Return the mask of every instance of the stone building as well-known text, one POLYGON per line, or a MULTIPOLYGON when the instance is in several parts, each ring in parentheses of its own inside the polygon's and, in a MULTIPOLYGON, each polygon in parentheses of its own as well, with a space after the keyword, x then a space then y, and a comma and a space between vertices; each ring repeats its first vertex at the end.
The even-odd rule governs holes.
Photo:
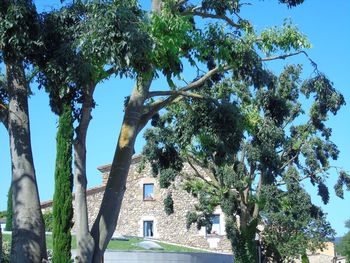
MULTIPOLYGON (((186 229, 186 215, 188 211, 193 211, 197 200, 188 193, 182 189, 182 182, 180 177, 176 179, 175 184, 168 189, 161 189, 157 179, 152 176, 149 166, 139 172, 139 163, 142 156, 135 156, 132 161, 130 168, 124 197, 116 230, 114 236, 134 236, 151 238, 180 245, 220 252, 228 253, 232 253, 231 246, 229 241, 226 236, 225 227, 225 217, 219 206, 217 207, 212 220, 213 226, 209 234, 203 226, 199 231, 193 224, 190 229, 186 229), (174 201, 174 213, 170 215, 165 214, 163 201, 170 192, 174 201)), ((87 190, 87 200, 89 216, 89 225, 92 225, 98 213, 100 206, 111 165, 105 165, 97 168, 101 173, 102 181, 101 185, 87 190)), ((323 250, 319 250, 314 253, 308 253, 309 263, 345 263, 345 258, 340 256, 336 257, 334 243, 328 242, 323 250)), ((44 213, 52 209, 52 201, 42 202, 42 209, 44 213)), ((184 170, 190 172, 191 168, 185 165, 184 170)), ((298 263, 302 260, 296 259, 295 262, 298 263)))
MULTIPOLYGON (((326 242, 323 249, 318 250, 313 253, 308 253, 308 255, 309 263, 346 263, 346 258, 336 254, 335 250, 335 246, 334 243, 330 242, 326 242)), ((301 263, 301 260, 297 260, 296 263, 301 263)))
MULTIPOLYGON (((177 179, 174 185, 167 189, 160 188, 158 180, 152 176, 149 166, 139 172, 140 155, 133 158, 129 173, 124 197, 115 235, 135 236, 151 238, 181 245, 220 252, 231 253, 231 246, 229 241, 226 237, 225 228, 225 217, 219 206, 215 211, 212 221, 213 225, 210 234, 203 226, 199 231, 194 225, 189 229, 186 228, 186 213, 193 210, 197 200, 188 193, 182 189, 181 177, 177 179), (174 201, 174 213, 170 215, 165 214, 163 201, 170 192, 174 201)), ((89 224, 92 226, 99 209, 111 165, 105 165, 97 168, 102 174, 102 185, 97 187, 92 188, 87 191, 87 199, 89 215, 89 224)), ((42 203, 43 212, 50 210, 52 206, 52 201, 42 203)), ((190 167, 186 166, 183 168, 190 170, 190 167)))

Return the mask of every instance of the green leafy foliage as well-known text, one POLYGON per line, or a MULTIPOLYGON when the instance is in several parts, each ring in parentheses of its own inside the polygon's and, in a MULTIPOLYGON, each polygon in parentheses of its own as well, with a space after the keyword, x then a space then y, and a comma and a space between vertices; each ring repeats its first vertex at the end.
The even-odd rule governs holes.
POLYGON ((163 202, 164 204, 164 210, 167 215, 173 214, 174 212, 174 201, 173 201, 171 193, 168 193, 166 198, 165 198, 163 202))
POLYGON ((40 53, 34 62, 37 67, 38 75, 39 88, 44 87, 49 94, 50 100, 50 105, 53 112, 59 115, 62 113, 64 104, 69 100, 74 106, 74 102, 82 102, 82 88, 86 86, 92 78, 93 69, 86 62, 76 48, 75 43, 76 39, 80 32, 78 27, 83 11, 79 5, 68 7, 64 7, 60 10, 42 14, 41 17, 41 34, 43 45, 40 53))
POLYGON ((287 4, 289 8, 290 7, 294 7, 303 3, 305 1, 303 0, 279 0, 280 3, 287 4))
POLYGON ((43 212, 43 217, 45 224, 45 231, 48 232, 52 232, 54 227, 52 226, 54 226, 54 222, 53 213, 51 212, 45 212, 44 214, 43 212))
POLYGON ((151 46, 151 42, 145 27, 145 14, 139 7, 137 1, 104 1, 100 2, 92 1, 84 5, 87 15, 84 20, 79 26, 81 33, 77 39, 77 46, 81 51, 83 56, 89 60, 91 64, 96 66, 103 70, 103 66, 108 65, 114 66, 117 71, 122 74, 126 73, 130 70, 146 73, 150 68, 149 57, 149 53, 151 46))
POLYGON ((336 159, 339 153, 336 146, 330 139, 330 130, 324 125, 330 114, 335 114, 344 103, 343 97, 320 74, 304 82, 300 81, 301 65, 288 65, 280 75, 274 75, 259 64, 254 64, 258 71, 246 71, 244 75, 236 74, 212 84, 206 83, 197 90, 197 94, 203 95, 202 99, 184 98, 178 103, 168 107, 162 116, 155 116, 152 123, 154 127, 145 133, 147 143, 143 152, 145 158, 151 162, 154 174, 158 174, 164 187, 168 187, 174 180, 174 176, 182 174, 181 170, 184 165, 189 165, 194 171, 187 175, 183 188, 199 199, 195 210, 187 215, 187 228, 193 223, 198 227, 205 226, 210 227, 210 217, 219 204, 226 214, 227 224, 226 230, 238 262, 253 262, 255 257, 255 245, 253 241, 259 224, 265 225, 263 242, 266 256, 278 260, 285 260, 305 254, 306 249, 315 250, 335 234, 320 208, 313 205, 310 197, 300 183, 307 178, 318 188, 318 193, 326 204, 329 200, 329 191, 324 182, 332 159, 336 159), (309 120, 306 115, 307 109, 302 107, 299 99, 302 94, 311 99, 309 120), (317 114, 313 113, 313 108, 322 106, 323 110, 317 114), (240 215, 239 223, 235 215, 240 215))
POLYGON ((294 50, 298 50, 301 48, 310 48, 311 46, 307 39, 307 37, 300 32, 297 27, 292 24, 291 21, 285 20, 283 27, 275 27, 265 30, 260 34, 261 42, 258 44, 263 51, 267 54, 270 54, 274 52, 279 49, 285 52, 289 52, 294 50))
POLYGON ((40 47, 39 34, 39 18, 34 3, 30 0, 24 1, 0 1, 0 63, 4 59, 9 62, 21 61, 25 61, 33 58, 40 47))
POLYGON ((326 220, 326 216, 319 207, 312 204, 310 196, 298 183, 292 181, 287 184, 288 192, 277 189, 270 186, 265 188, 261 197, 266 200, 264 209, 261 214, 265 224, 264 235, 264 241, 269 244, 273 245, 275 250, 284 257, 291 260, 297 255, 302 255, 306 253, 306 249, 313 251, 317 249, 325 241, 325 237, 333 237, 335 233, 331 226, 326 220), (301 246, 297 244, 305 244, 306 241, 309 246, 301 246))
POLYGON ((192 29, 192 24, 189 18, 185 16, 174 15, 169 6, 165 4, 165 6, 160 14, 153 14, 152 17, 150 27, 150 34, 155 46, 151 54, 151 61, 156 67, 162 71, 162 73, 170 79, 172 74, 177 75, 182 71, 182 63, 181 58, 187 55, 189 50, 193 45, 191 37, 189 33, 192 29))

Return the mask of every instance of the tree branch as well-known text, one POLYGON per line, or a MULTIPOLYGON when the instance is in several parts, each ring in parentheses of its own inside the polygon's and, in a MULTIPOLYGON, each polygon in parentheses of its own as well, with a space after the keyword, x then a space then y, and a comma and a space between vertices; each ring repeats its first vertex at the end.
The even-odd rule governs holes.
POLYGON ((193 93, 188 93, 188 91, 193 90, 203 85, 205 81, 218 72, 226 71, 232 68, 232 66, 226 66, 217 67, 209 71, 199 79, 191 83, 176 91, 158 91, 150 92, 148 96, 149 98, 151 97, 160 96, 164 95, 164 96, 168 95, 169 97, 165 99, 157 101, 149 105, 145 106, 146 111, 143 116, 141 122, 140 127, 143 127, 154 114, 176 100, 179 100, 184 97, 184 94, 188 95, 193 94, 191 95, 199 97, 193 93))
POLYGON ((199 16, 203 18, 207 18, 220 19, 225 21, 230 25, 233 27, 237 28, 241 28, 241 26, 225 15, 220 15, 208 13, 201 11, 197 11, 202 7, 196 7, 198 8, 194 8, 191 10, 186 11, 182 13, 184 15, 188 15, 199 16))
POLYGON ((171 90, 169 91, 158 91, 150 92, 148 97, 165 96, 171 96, 173 95, 187 97, 199 99, 209 100, 210 101, 217 105, 218 105, 218 101, 212 97, 199 94, 191 92, 188 92, 180 90, 171 90))
POLYGON ((317 72, 317 65, 309 56, 304 50, 302 50, 292 53, 282 55, 278 56, 274 56, 270 57, 261 58, 261 61, 269 61, 281 59, 285 59, 289 57, 295 56, 300 54, 304 54, 308 60, 309 60, 311 64, 315 69, 317 72))
POLYGON ((0 103, 0 122, 2 122, 7 130, 8 130, 8 108, 4 105, 0 103), (2 107, 2 111, 1 109, 2 107))
POLYGON ((205 81, 211 77, 215 74, 219 72, 223 72, 229 70, 233 68, 233 66, 223 65, 225 66, 216 67, 213 69, 209 71, 199 79, 180 89, 182 91, 187 91, 195 89, 201 86, 205 83, 205 81))
POLYGON ((217 189, 218 189, 218 191, 220 186, 218 182, 214 177, 214 181, 211 175, 210 177, 211 172, 210 174, 210 172, 208 173, 210 181, 199 173, 198 169, 194 166, 190 160, 190 158, 188 157, 186 158, 188 163, 194 171, 196 175, 195 176, 203 180, 207 183, 211 185, 217 189))

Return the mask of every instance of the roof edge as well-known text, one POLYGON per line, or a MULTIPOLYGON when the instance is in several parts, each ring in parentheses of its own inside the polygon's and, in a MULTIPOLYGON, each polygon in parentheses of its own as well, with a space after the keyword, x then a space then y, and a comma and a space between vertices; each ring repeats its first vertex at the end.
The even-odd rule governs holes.
MULTIPOLYGON (((87 190, 86 193, 87 196, 100 192, 104 191, 106 187, 107 186, 96 186, 98 187, 94 187, 87 190)), ((40 205, 41 209, 46 209, 44 208, 52 207, 53 203, 53 200, 46 200, 48 201, 41 202, 40 205)), ((75 196, 74 192, 73 195, 73 201, 75 197, 75 196)))
MULTIPOLYGON (((101 172, 102 173, 106 173, 110 171, 111 169, 112 164, 104 164, 106 165, 102 165, 98 167, 97 166, 97 170, 101 172)), ((142 154, 136 154, 134 155, 133 156, 131 161, 131 165, 132 165, 136 164, 140 162, 142 158, 142 154)))

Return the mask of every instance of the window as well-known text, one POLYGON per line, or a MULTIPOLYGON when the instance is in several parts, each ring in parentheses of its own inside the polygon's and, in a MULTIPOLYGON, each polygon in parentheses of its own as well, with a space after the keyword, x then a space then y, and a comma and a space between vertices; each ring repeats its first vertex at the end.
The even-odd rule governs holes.
POLYGON ((143 224, 143 236, 146 237, 153 237, 153 221, 144 221, 143 224))
POLYGON ((146 200, 153 200, 154 198, 154 184, 144 184, 143 187, 143 199, 146 200))
POLYGON ((211 219, 212 226, 210 232, 208 227, 207 229, 207 234, 219 235, 221 234, 220 227, 220 215, 213 215, 211 219))

